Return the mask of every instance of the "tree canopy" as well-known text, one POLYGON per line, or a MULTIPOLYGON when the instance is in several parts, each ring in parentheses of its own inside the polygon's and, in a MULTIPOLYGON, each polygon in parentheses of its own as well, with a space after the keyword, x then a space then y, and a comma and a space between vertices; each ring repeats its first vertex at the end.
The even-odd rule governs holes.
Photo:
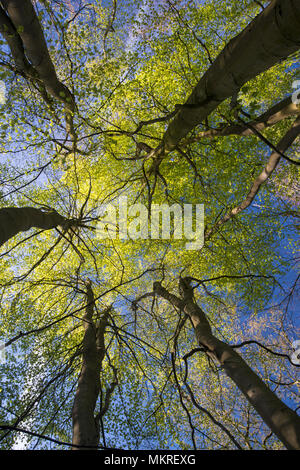
POLYGON ((251 0, 137 0, 6 0, 0 2, 0 78, 4 95, 0 107, 0 249, 0 340, 4 348, 0 365, 0 449, 226 449, 263 450, 300 449, 299 386, 299 275, 297 271, 297 236, 299 232, 299 88, 300 2, 296 0, 255 1, 251 0))

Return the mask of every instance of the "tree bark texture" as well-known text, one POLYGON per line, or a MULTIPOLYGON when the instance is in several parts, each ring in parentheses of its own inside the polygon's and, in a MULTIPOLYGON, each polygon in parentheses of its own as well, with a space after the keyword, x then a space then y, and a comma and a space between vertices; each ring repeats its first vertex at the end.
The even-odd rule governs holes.
POLYGON ((205 313, 194 300, 193 292, 189 278, 180 279, 180 288, 181 298, 180 298, 169 292, 158 282, 154 283, 154 292, 171 303, 175 307, 185 312, 192 322, 198 344, 205 349, 206 353, 213 359, 222 366, 226 374, 230 377, 271 430, 285 446, 288 450, 300 450, 300 418, 297 413, 284 404, 266 385, 237 352, 229 345, 217 338, 213 333, 205 313))

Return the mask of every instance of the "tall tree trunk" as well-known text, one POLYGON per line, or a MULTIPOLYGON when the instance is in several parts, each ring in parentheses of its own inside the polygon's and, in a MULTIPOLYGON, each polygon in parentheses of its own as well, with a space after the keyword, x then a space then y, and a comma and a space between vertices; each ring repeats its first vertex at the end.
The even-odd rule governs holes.
POLYGON ((181 139, 187 135, 193 128, 199 124, 223 101, 236 93, 247 82, 298 50, 300 45, 300 2, 296 0, 275 0, 250 23, 241 33, 229 42, 198 83, 187 100, 170 123, 163 139, 163 150, 168 151, 174 149, 181 139))
MULTIPOLYGON (((91 283, 87 283, 86 294, 87 305, 85 314, 83 318, 83 324, 85 332, 83 340, 82 365, 72 410, 73 430, 73 436, 72 443, 77 446, 82 446, 86 448, 95 448, 99 443, 99 426, 95 414, 95 409, 100 390, 100 374, 105 353, 105 344, 104 340, 105 330, 107 324, 109 309, 105 310, 98 326, 96 326, 93 320, 94 304, 94 298, 91 283)), ((77 451, 78 447, 72 448, 77 451)))
POLYGON ((73 116, 76 107, 74 97, 66 85, 59 80, 49 52, 42 28, 33 6, 30 0, 2 0, 0 8, 0 31, 6 40, 10 49, 18 71, 24 76, 35 82, 44 100, 49 104, 48 92, 53 97, 64 104, 66 112, 65 116, 66 122, 66 129, 75 144, 77 139, 77 135, 74 127, 73 116))
POLYGON ((237 352, 224 342, 215 337, 212 331, 208 320, 204 312, 194 300, 193 292, 189 278, 180 279, 180 288, 181 298, 174 295, 169 292, 158 282, 154 282, 154 292, 171 303, 175 307, 179 308, 189 316, 194 327, 198 344, 203 347, 208 355, 220 364, 226 373, 233 381, 244 395, 271 430, 289 450, 300 450, 300 417, 292 410, 288 407, 273 393, 237 352))
MULTIPOLYGON (((63 102, 70 111, 74 111, 74 99, 68 88, 58 79, 55 68, 50 56, 42 29, 32 4, 30 0, 2 0, 2 4, 6 11, 9 18, 5 21, 15 28, 14 34, 9 43, 10 48, 17 65, 21 65, 20 61, 21 49, 19 45, 20 40, 27 56, 21 61, 26 64, 27 59, 37 73, 39 80, 43 83, 50 95, 63 102)), ((5 20, 4 16, 2 11, 2 19, 5 20)))
POLYGON ((18 33, 10 19, 6 13, 0 5, 0 32, 6 40, 11 52, 18 71, 27 74, 32 69, 26 57, 22 41, 18 33))
POLYGON ((46 212, 37 208, 27 207, 18 208, 14 207, 0 208, 0 246, 18 233, 24 231, 26 231, 32 228, 38 228, 48 230, 56 227, 60 225, 64 226, 69 221, 55 211, 50 212, 46 212))

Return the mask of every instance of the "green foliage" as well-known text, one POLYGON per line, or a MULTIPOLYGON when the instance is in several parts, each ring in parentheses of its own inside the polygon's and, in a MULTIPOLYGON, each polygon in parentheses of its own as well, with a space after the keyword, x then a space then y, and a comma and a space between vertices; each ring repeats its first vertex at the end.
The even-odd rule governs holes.
MULTIPOLYGON (((286 218, 280 214, 295 210, 296 201, 288 194, 281 198, 282 190, 297 178, 298 168, 282 165, 280 181, 274 177, 264 186, 254 206, 228 223, 198 251, 185 250, 185 240, 100 240, 95 229, 100 205, 117 201, 119 196, 126 195, 129 203, 149 204, 149 192, 153 203, 205 204, 205 225, 210 228, 219 217, 245 198, 255 177, 260 173, 270 152, 256 136, 203 138, 183 146, 163 160, 156 183, 149 171, 153 162, 143 154, 137 155, 137 143, 142 142, 154 149, 160 142, 169 120, 151 123, 138 128, 140 123, 166 116, 185 100, 199 79, 229 40, 242 30, 259 11, 258 3, 247 0, 191 2, 176 0, 172 2, 120 2, 113 33, 108 33, 104 43, 104 33, 111 11, 99 1, 87 3, 78 15, 63 2, 38 2, 40 17, 50 53, 60 78, 74 93, 77 107, 74 123, 78 138, 75 147, 66 131, 62 104, 51 100, 46 104, 36 87, 22 77, 4 69, 0 77, 6 83, 8 100, 0 109, 0 150, 4 157, 1 163, 1 206, 29 206, 53 208, 69 219, 83 218, 85 227, 20 233, 3 246, 0 266, 1 310, 0 339, 10 340, 19 337, 7 347, 7 360, 0 370, 2 380, 0 421, 7 424, 19 423, 21 427, 67 442, 71 440, 71 410, 81 365, 82 323, 86 298, 80 284, 82 279, 91 279, 96 300, 95 317, 109 304, 114 308, 105 337, 107 351, 101 375, 102 394, 96 406, 99 412, 105 391, 113 379, 112 364, 118 371, 119 383, 103 421, 105 432, 100 444, 128 448, 193 448, 187 413, 181 406, 170 357, 180 315, 164 302, 147 297, 134 308, 133 301, 152 290, 153 282, 159 280, 171 291, 178 295, 178 277, 182 275, 200 279, 217 279, 195 289, 196 296, 218 335, 233 344, 258 333, 262 335, 268 321, 253 332, 244 325, 269 307, 278 280, 290 271, 293 233, 286 218), (257 277, 236 279, 251 274, 257 277), (142 7, 145 15, 135 13, 142 7), (285 244, 287 255, 281 250, 285 244)), ((225 375, 199 353, 190 359, 189 381, 198 402, 227 426, 245 448, 282 448, 274 436, 265 443, 268 431, 225 375)), ((291 58, 254 79, 241 89, 238 96, 238 106, 254 118, 291 92, 295 60, 291 58)), ((186 407, 194 424, 198 448, 235 448, 228 437, 185 396, 186 407)), ((298 389, 295 374, 280 359, 266 358, 262 351, 249 349, 244 355, 271 385, 271 377, 294 380, 293 387, 286 390, 284 399, 293 401, 298 389)), ((178 347, 175 368, 182 385, 184 374, 183 356, 197 345, 188 321, 177 338, 178 347)), ((210 115, 207 124, 212 129, 236 121, 228 99, 210 115)), ((289 128, 292 120, 285 120, 264 132, 275 145, 289 128)), ((288 351, 293 332, 280 336, 279 320, 270 338, 288 351)), ((25 442, 30 448, 62 448, 41 439, 26 437, 25 442)), ((0 443, 4 450, 20 444, 20 439, 10 433, 0 443)), ((2 46, 1 57, 7 60, 7 50, 2 46)), ((206 130, 205 123, 192 134, 206 130)), ((296 153, 292 147, 289 151, 295 159, 296 153)))

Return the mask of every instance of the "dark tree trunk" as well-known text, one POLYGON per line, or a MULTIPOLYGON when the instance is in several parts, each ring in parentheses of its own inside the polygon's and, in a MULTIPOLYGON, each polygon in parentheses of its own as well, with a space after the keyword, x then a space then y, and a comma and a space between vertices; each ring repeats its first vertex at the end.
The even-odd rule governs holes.
POLYGON ((194 300, 193 291, 188 278, 180 280, 180 285, 181 299, 170 293, 157 282, 154 285, 154 292, 170 302, 174 306, 185 312, 191 320, 194 327, 198 344, 204 348, 207 354, 221 365, 227 374, 233 381, 244 395, 271 430, 289 450, 300 450, 300 417, 280 400, 266 385, 254 371, 248 365, 238 353, 227 344, 215 337, 212 331, 208 320, 204 312, 194 300))
POLYGON ((27 59, 36 72, 39 80, 43 83, 50 95, 63 102, 70 111, 74 111, 74 99, 68 88, 58 79, 54 66, 49 53, 43 32, 37 16, 30 0, 2 0, 2 4, 8 15, 8 20, 15 31, 12 39, 8 42, 17 66, 21 64, 21 58, 20 41, 26 55, 22 60, 26 65, 27 59))
POLYGON ((236 93, 247 82, 297 51, 300 45, 300 2, 296 0, 275 0, 263 11, 237 36, 229 42, 196 86, 185 104, 181 108, 169 125, 163 139, 163 147, 166 152, 175 148, 182 138, 186 136, 193 128, 201 123, 222 102, 236 93))
MULTIPOLYGON (((86 450, 89 447, 95 449, 99 443, 99 428, 98 421, 95 415, 96 402, 100 391, 100 374, 105 353, 105 344, 104 340, 105 330, 107 323, 109 309, 105 310, 98 326, 96 326, 93 320, 94 304, 94 297, 90 282, 87 284, 86 299, 87 303, 85 316, 83 318, 83 324, 85 332, 83 340, 82 365, 72 410, 73 430, 73 436, 72 443, 77 446, 84 446, 86 450)), ((79 447, 74 447, 75 451, 79 447)))
POLYGON ((64 226, 68 220, 54 211, 50 212, 46 212, 37 208, 27 207, 18 208, 14 207, 0 208, 0 246, 2 245, 11 238, 20 232, 28 230, 32 228, 38 228, 48 230, 56 227, 60 225, 64 226))

